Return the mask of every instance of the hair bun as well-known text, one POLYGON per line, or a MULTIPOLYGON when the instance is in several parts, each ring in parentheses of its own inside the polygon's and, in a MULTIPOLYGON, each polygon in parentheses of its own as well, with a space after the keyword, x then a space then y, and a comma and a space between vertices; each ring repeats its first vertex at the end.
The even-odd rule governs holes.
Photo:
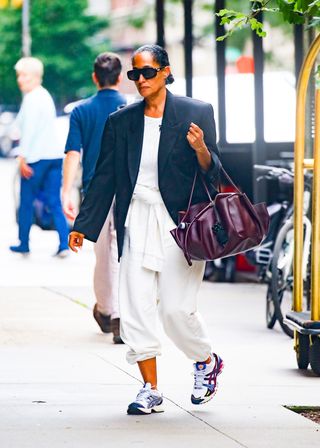
POLYGON ((166 84, 169 85, 167 84, 172 84, 174 82, 174 78, 172 74, 170 73, 166 79, 166 84))

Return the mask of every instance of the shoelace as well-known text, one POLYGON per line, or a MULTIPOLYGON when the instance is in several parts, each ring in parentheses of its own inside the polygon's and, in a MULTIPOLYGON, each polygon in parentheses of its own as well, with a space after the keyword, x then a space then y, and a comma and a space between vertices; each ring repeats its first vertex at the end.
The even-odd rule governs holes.
POLYGON ((194 379, 194 388, 197 389, 201 389, 203 386, 204 380, 205 382, 205 376, 209 373, 205 370, 201 371, 196 370, 196 366, 195 368, 194 379))
POLYGON ((152 395, 152 390, 144 388, 142 388, 137 395, 136 400, 137 401, 147 399, 145 400, 150 400, 152 398, 151 393, 152 395))

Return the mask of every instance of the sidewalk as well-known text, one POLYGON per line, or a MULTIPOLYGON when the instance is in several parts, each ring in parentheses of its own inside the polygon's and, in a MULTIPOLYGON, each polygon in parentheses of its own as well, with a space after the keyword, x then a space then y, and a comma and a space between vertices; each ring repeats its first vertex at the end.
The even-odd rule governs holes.
POLYGON ((199 407, 193 406, 190 401, 193 378, 191 364, 163 334, 163 355, 159 360, 159 386, 165 395, 165 414, 140 417, 126 415, 127 404, 134 398, 140 386, 137 368, 126 363, 125 358, 126 347, 112 344, 112 336, 100 333, 93 319, 91 310, 94 300, 91 288, 91 279, 94 260, 89 242, 80 254, 65 260, 52 260, 56 242, 54 233, 34 229, 32 235, 32 256, 27 260, 9 253, 7 248, 16 238, 16 229, 13 219, 9 188, 14 169, 12 162, 0 160, 0 191, 9 193, 4 200, 0 241, 0 448, 102 448, 150 447, 183 448, 207 446, 221 448, 246 447, 251 448, 320 447, 320 425, 286 409, 283 405, 320 406, 320 379, 309 370, 305 372, 297 370, 292 341, 277 328, 273 331, 265 329, 264 304, 265 286, 256 284, 224 284, 202 283, 199 308, 207 321, 215 349, 224 359, 225 369, 220 378, 218 393, 210 403, 199 407))

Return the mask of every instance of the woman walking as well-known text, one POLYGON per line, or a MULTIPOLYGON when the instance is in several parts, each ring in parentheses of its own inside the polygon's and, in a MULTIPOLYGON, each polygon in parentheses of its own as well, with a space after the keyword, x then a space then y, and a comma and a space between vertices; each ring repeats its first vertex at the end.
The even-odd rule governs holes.
MULTIPOLYGON (((220 164, 212 105, 188 98, 172 95, 165 86, 173 82, 167 51, 156 45, 145 45, 134 52, 132 59, 132 70, 128 71, 128 78, 134 82, 143 100, 127 107, 111 115, 106 124, 95 174, 76 220, 69 242, 70 248, 75 251, 83 245, 83 238, 96 242, 115 195, 116 200, 115 217, 120 265, 119 297, 122 339, 129 347, 127 362, 138 364, 144 383, 136 398, 128 407, 128 414, 148 414, 162 411, 162 396, 157 387, 156 359, 161 353, 161 344, 157 335, 157 313, 159 315, 166 333, 180 350, 194 362, 194 385, 191 397, 192 404, 201 404, 210 400, 217 390, 217 378, 223 367, 222 359, 213 352, 205 324, 197 311, 197 295, 203 277, 205 262, 196 261, 190 268, 169 232, 178 224, 178 211, 186 209, 196 169, 201 170, 209 185, 217 180, 220 164)), ((206 201, 207 197, 200 180, 196 185, 193 203, 206 201)))

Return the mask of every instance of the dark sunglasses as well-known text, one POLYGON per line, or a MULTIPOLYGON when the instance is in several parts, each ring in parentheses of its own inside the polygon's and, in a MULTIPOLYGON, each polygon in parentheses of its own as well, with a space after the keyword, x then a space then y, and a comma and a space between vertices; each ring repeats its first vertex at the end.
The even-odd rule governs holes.
POLYGON ((134 81, 138 81, 141 75, 146 79, 151 79, 155 77, 156 77, 157 73, 166 67, 153 68, 155 67, 146 67, 139 69, 137 68, 127 71, 127 76, 129 80, 134 81))

